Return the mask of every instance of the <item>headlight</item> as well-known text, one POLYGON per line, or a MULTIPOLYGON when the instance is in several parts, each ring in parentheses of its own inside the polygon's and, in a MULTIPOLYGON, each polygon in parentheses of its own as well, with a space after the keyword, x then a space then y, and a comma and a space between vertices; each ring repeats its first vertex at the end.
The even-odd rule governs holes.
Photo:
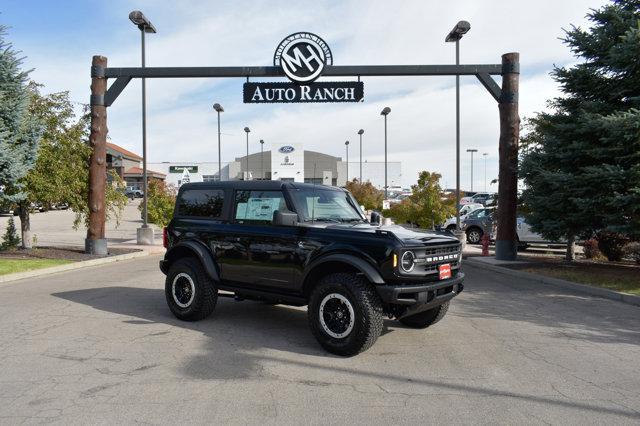
POLYGON ((415 262, 415 254, 411 251, 407 251, 402 254, 400 265, 403 271, 407 272, 411 272, 414 269, 415 265, 414 260, 415 262))

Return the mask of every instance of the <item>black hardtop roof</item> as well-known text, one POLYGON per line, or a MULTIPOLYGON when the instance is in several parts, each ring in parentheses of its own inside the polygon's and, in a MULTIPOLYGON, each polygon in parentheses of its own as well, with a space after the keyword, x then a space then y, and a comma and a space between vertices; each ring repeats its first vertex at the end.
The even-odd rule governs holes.
POLYGON ((252 190, 277 190, 285 188, 300 189, 334 190, 341 191, 344 189, 338 187, 323 185, 294 182, 284 182, 275 180, 256 180, 252 181, 233 181, 211 182, 196 182, 183 184, 180 188, 181 192, 188 189, 229 189, 252 190))

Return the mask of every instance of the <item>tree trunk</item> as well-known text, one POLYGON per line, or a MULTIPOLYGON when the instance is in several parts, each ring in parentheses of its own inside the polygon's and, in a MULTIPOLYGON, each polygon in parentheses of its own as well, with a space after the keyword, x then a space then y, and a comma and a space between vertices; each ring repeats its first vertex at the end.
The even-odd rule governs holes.
POLYGON ((567 239, 567 247, 565 259, 567 262, 571 262, 575 260, 575 236, 573 235, 569 235, 567 239))
POLYGON ((19 214, 21 225, 21 229, 22 249, 32 249, 32 240, 31 236, 30 223, 29 202, 21 202, 19 205, 19 214))

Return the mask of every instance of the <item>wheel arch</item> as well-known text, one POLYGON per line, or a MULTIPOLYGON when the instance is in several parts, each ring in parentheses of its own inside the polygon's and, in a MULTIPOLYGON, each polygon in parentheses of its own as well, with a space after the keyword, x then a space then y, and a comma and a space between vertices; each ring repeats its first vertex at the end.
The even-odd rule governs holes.
POLYGON ((195 258, 200 262, 208 276, 215 281, 219 283, 220 279, 219 270, 208 248, 201 243, 196 241, 183 241, 170 248, 166 253, 164 259, 165 264, 164 268, 168 271, 172 264, 179 259, 187 257, 191 257, 195 258))
POLYGON ((343 272, 352 273, 361 273, 367 280, 373 284, 384 284, 384 280, 375 267, 366 260, 352 254, 344 254, 340 253, 327 255, 312 262, 303 276, 302 281, 303 296, 308 297, 314 284, 323 277, 330 274, 343 272))

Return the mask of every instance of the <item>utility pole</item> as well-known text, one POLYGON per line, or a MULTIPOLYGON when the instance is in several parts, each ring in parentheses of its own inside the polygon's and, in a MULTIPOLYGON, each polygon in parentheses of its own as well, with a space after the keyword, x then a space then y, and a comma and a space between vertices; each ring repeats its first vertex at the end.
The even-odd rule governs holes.
POLYGON ((349 142, 348 139, 345 143, 346 151, 346 182, 348 185, 349 181, 349 142))
POLYGON ((213 104, 213 108, 217 113, 218 138, 218 162, 219 170, 218 181, 222 181, 221 168, 221 139, 220 116, 220 112, 224 112, 224 108, 218 103, 213 104))
POLYGON ((486 163, 488 153, 483 153, 484 163, 484 192, 487 192, 487 179, 486 170, 487 172, 486 163))
POLYGON ((363 182, 362 167, 362 136, 365 130, 361 129, 357 132, 360 138, 359 153, 359 176, 360 184, 364 183, 363 182))
POLYGON ((265 178, 264 171, 263 152, 264 140, 261 139, 260 141, 261 147, 261 179, 264 180, 265 178))
POLYGON ((470 153, 471 153, 471 174, 470 191, 473 192, 473 157, 474 153, 478 151, 477 149, 467 149, 466 151, 470 153))
POLYGON ((249 127, 245 127, 244 130, 246 134, 246 180, 250 180, 249 177, 249 135, 250 131, 249 127))

